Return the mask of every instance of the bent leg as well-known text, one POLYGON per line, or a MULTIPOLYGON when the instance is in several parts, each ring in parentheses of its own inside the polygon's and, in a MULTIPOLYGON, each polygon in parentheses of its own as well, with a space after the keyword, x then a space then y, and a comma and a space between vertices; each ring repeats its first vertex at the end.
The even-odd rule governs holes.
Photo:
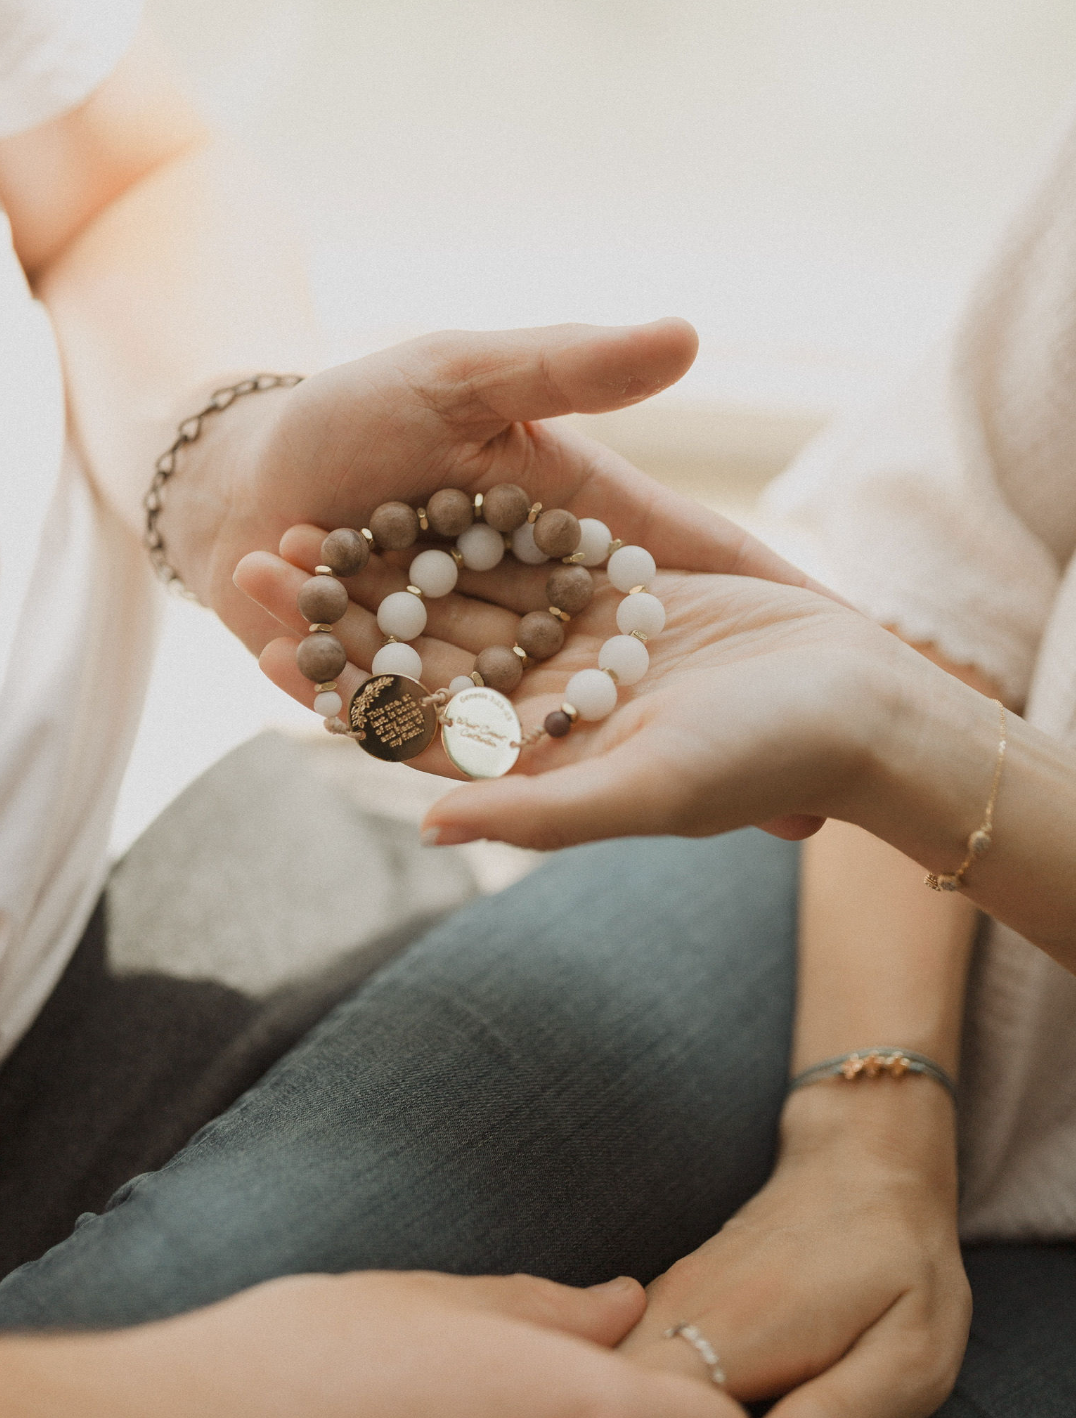
POLYGON ((434 930, 339 1006, 230 1110, 205 1128, 164 1168, 126 1184, 103 1214, 84 1218, 71 1237, 0 1284, 0 1327, 123 1325, 186 1310, 282 1273, 373 1268, 427 1268, 468 1273, 526 1270, 581 1285, 627 1271, 646 1281, 707 1237, 763 1183, 772 1165, 777 1119, 784 1096, 794 991, 796 848, 753 831, 705 841, 650 839, 604 843, 559 855, 512 889, 467 908, 434 930))

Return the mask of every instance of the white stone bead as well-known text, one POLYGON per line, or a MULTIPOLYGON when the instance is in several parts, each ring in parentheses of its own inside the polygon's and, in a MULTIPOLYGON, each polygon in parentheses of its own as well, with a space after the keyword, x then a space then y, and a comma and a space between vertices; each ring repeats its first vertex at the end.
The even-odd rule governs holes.
POLYGON ((487 571, 498 565, 504 556, 505 548, 502 536, 491 527, 484 523, 475 523, 464 531, 457 539, 456 545, 463 557, 464 565, 469 569, 477 571, 487 571))
POLYGON ((532 523, 526 522, 516 529, 512 536, 512 550, 517 559, 525 564, 536 565, 546 562, 549 558, 539 549, 534 540, 534 529, 532 523))
POLYGON ((334 691, 324 691, 316 695, 314 702, 314 710, 322 717, 330 718, 339 714, 344 706, 341 696, 334 691))
POLYGON ((411 563, 408 574, 410 582, 432 598, 442 597, 452 591, 456 584, 458 576, 458 569, 455 561, 447 552, 437 549, 429 549, 418 554, 411 563))
POLYGON ((413 593, 403 591, 389 594, 381 603, 377 612, 377 624, 385 636, 394 636, 403 641, 409 641, 420 635, 426 627, 427 619, 426 609, 421 599, 413 593))
POLYGON ((377 651, 372 662, 372 671, 373 675, 388 674, 400 674, 421 681, 422 669, 422 659, 413 646, 400 642, 387 644, 377 651))
POLYGON ((630 545, 619 548, 609 559, 607 570, 611 583, 619 590, 627 592, 636 586, 648 587, 656 573, 656 564, 653 557, 645 548, 630 545))
POLYGON ((648 592, 640 592, 626 597, 617 607, 616 620, 618 628, 623 634, 629 635, 636 630, 649 637, 659 634, 665 626, 666 616, 664 607, 658 598, 648 592))
POLYGON ((578 672, 571 677, 565 689, 564 700, 576 709, 583 720, 601 720, 613 711, 617 702, 617 687, 609 676, 599 669, 588 668, 578 672))
POLYGON ((453 678, 448 685, 448 691, 450 695, 454 695, 465 690, 471 689, 475 687, 475 682, 468 676, 461 675, 453 678))
POLYGON ((612 538, 609 528, 600 520, 593 518, 581 518, 580 523, 581 537, 577 552, 583 552, 581 564, 588 567, 600 566, 606 560, 612 538))
POLYGON ((645 676, 649 668, 649 655, 643 642, 629 635, 618 635, 605 641, 599 652, 598 662, 600 670, 612 670, 617 674, 619 685, 628 686, 637 683, 645 676))

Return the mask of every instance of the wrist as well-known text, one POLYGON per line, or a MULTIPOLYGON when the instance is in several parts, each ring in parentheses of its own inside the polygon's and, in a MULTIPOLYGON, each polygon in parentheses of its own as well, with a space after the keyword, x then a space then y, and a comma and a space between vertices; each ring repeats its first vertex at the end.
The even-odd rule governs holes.
POLYGON ((855 1177, 865 1172, 929 1183, 932 1188, 956 1200, 956 1111, 947 1090, 930 1078, 908 1076, 899 1080, 883 1078, 849 1083, 839 1079, 813 1084, 788 1095, 780 1122, 780 1155, 783 1163, 811 1164, 822 1158, 847 1170, 849 1184, 855 1186, 855 1177))

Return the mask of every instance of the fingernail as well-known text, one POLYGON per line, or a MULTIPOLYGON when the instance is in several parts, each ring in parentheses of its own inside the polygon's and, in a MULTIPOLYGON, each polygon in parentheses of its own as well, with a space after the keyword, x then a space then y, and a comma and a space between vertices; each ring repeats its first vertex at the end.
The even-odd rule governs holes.
POLYGON ((620 1276, 587 1288, 592 1292, 606 1292, 611 1293, 624 1292, 636 1289, 637 1283, 631 1276, 620 1276))
POLYGON ((458 845, 470 842, 475 840, 474 834, 469 833, 464 829, 441 826, 430 826, 422 829, 420 835, 420 841, 423 846, 437 846, 458 845))

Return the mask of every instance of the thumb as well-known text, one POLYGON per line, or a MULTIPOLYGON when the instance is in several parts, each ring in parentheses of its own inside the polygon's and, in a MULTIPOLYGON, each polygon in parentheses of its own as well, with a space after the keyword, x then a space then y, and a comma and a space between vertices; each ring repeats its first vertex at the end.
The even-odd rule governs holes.
POLYGON ((461 1282, 473 1289, 472 1300, 501 1314, 545 1328, 575 1335, 606 1347, 615 1346, 636 1325, 646 1308, 646 1294, 639 1282, 629 1277, 622 1277, 585 1289, 568 1286, 525 1273, 501 1277, 491 1276, 473 1278, 461 1282))
POLYGON ((571 413, 608 411, 640 402, 677 381, 693 363, 699 342, 693 327, 682 319, 670 318, 640 326, 604 327, 576 324, 507 331, 444 334, 415 341, 392 352, 398 361, 406 364, 409 377, 448 424, 477 441, 488 440, 516 420, 538 420, 571 413))
POLYGON ((445 846, 488 838, 540 850, 550 850, 611 837, 676 833, 679 829, 663 806, 668 799, 661 782, 644 781, 631 740, 613 750, 559 769, 533 775, 481 781, 457 789, 435 803, 422 823, 422 841, 427 845, 445 846))

